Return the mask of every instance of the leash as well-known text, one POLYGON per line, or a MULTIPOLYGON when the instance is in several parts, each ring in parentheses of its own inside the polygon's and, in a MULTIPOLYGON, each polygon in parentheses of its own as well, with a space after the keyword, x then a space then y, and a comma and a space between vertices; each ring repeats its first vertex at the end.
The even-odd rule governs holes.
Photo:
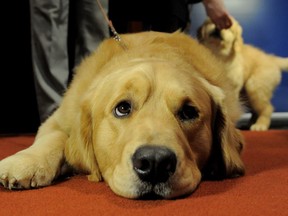
POLYGON ((111 19, 110 21, 102 5, 99 0, 96 0, 99 7, 103 16, 104 16, 104 18, 108 25, 111 32, 112 32, 114 40, 125 50, 128 50, 128 48, 126 44, 124 43, 122 39, 118 33, 115 29, 113 25, 111 19))

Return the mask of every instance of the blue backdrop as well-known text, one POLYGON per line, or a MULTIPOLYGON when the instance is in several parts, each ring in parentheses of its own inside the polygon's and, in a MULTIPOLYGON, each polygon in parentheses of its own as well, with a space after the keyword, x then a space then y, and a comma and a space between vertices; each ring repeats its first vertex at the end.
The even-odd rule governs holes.
MULTIPOLYGON (((243 36, 245 42, 260 48, 268 53, 270 53, 285 57, 288 57, 288 0, 225 0, 225 4, 230 13, 240 22, 243 28, 243 36)), ((276 90, 272 102, 275 107, 275 112, 288 112, 288 73, 284 71, 280 85, 276 90)), ((206 14, 202 4, 200 3, 192 6, 190 15, 191 21, 190 34, 195 37, 197 29, 203 22, 206 16, 206 14)))

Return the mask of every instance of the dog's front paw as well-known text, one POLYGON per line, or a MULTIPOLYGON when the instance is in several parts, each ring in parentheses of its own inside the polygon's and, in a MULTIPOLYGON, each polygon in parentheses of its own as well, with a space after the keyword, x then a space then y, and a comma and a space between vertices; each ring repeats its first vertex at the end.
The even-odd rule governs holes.
POLYGON ((19 153, 9 157, 0 161, 0 182, 5 188, 14 189, 26 189, 44 186, 51 184, 55 176, 56 171, 51 168, 45 159, 35 155, 24 152, 19 152, 19 153))
POLYGON ((268 126, 265 124, 255 124, 257 123, 253 124, 250 128, 251 131, 264 131, 268 130, 268 126))

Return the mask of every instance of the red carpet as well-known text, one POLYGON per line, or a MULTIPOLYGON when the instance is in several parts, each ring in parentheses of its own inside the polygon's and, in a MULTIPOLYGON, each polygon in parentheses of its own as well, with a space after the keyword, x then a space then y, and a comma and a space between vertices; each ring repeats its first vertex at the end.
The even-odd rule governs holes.
MULTIPOLYGON (((243 157, 246 167, 246 175, 240 178, 215 182, 202 182, 196 192, 188 197, 182 199, 172 200, 141 201, 137 200, 130 200, 114 195, 104 183, 93 183, 88 181, 85 176, 77 176, 49 187, 39 189, 22 191, 9 191, 0 186, 0 215, 6 216, 23 215, 33 215, 37 216, 46 215, 82 215, 114 215, 136 216, 146 215, 150 216, 173 215, 181 216, 188 215, 206 215, 251 216, 255 215, 284 216, 288 216, 288 130, 273 130, 266 132, 243 132, 247 143, 243 157)), ((0 138, 0 159, 12 154, 30 145, 33 140, 34 136, 19 136, 15 137, 4 137, 0 138)))

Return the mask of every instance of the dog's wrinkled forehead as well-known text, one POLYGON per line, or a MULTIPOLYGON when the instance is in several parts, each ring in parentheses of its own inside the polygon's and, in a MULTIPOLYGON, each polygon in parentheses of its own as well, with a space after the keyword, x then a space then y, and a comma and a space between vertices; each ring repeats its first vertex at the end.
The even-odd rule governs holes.
POLYGON ((182 68, 164 61, 158 61, 154 60, 150 61, 145 61, 135 60, 132 65, 120 69, 109 77, 111 95, 109 96, 111 103, 110 107, 115 107, 120 101, 129 101, 140 109, 143 105, 151 102, 159 107, 163 105, 165 107, 169 109, 172 113, 177 111, 184 103, 188 103, 192 104, 200 109, 207 109, 203 104, 207 102, 209 97, 208 94, 204 88, 202 83, 197 76, 197 72, 193 73, 192 68, 182 68))
POLYGON ((106 79, 109 84, 107 83, 113 91, 111 93, 111 98, 114 98, 114 100, 119 100, 123 97, 127 97, 121 99, 128 99, 136 95, 144 100, 150 95, 153 90, 154 83, 153 74, 154 69, 152 64, 135 63, 133 64, 129 64, 125 67, 122 67, 109 75, 106 79))
POLYGON ((106 90, 100 90, 97 92, 105 92, 105 95, 99 96, 104 98, 108 107, 115 107, 115 105, 121 101, 131 101, 135 100, 139 105, 145 103, 151 98, 157 98, 156 103, 165 102, 168 107, 175 110, 185 102, 182 101, 192 101, 198 104, 199 100, 195 100, 192 98, 203 94, 203 89, 200 82, 196 78, 197 76, 191 72, 191 67, 189 72, 187 68, 182 68, 165 61, 161 60, 155 60, 149 61, 136 59, 129 62, 124 66, 119 67, 115 67, 115 71, 107 75, 101 84, 97 84, 106 90))
POLYGON ((161 60, 151 60, 149 61, 137 62, 131 67, 121 69, 116 73, 123 73, 123 75, 119 77, 119 85, 123 85, 125 89, 131 87, 143 89, 141 87, 145 88, 144 85, 148 85, 150 89, 144 89, 149 92, 155 92, 156 88, 162 91, 174 88, 177 89, 186 88, 186 84, 192 79, 192 72, 187 72, 186 68, 184 69, 180 67, 169 62, 161 60))

